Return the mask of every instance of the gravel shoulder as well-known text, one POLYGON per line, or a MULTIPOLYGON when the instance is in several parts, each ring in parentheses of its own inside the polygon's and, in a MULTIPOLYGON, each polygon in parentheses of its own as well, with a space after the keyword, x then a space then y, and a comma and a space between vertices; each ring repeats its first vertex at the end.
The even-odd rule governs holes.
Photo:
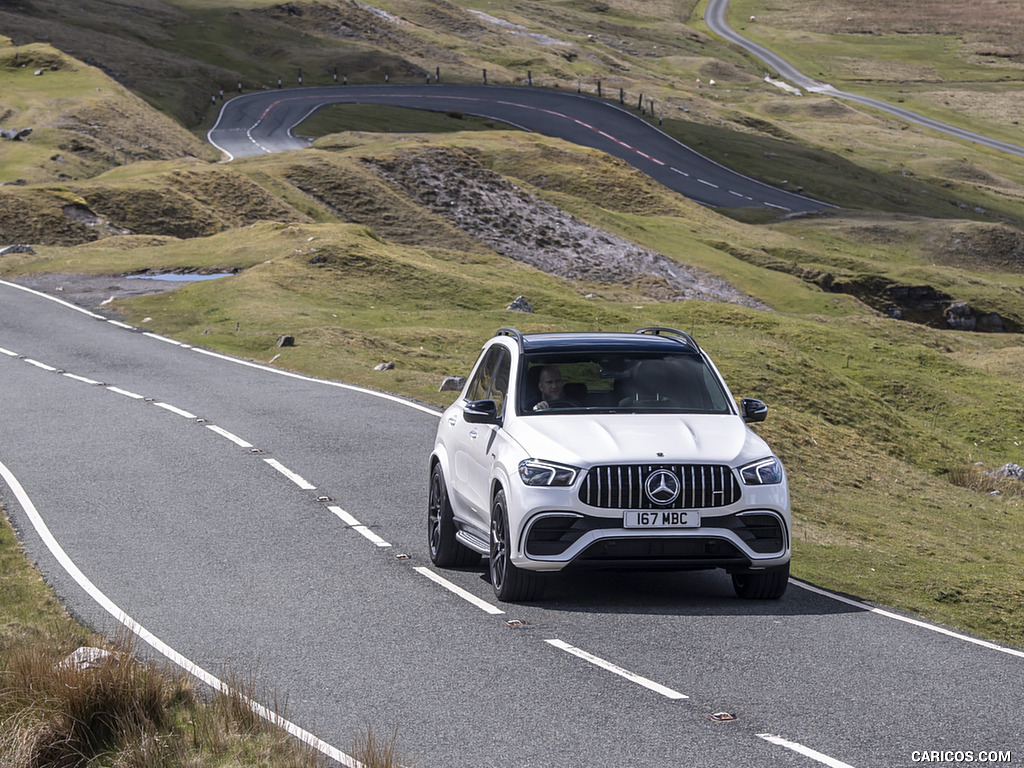
POLYGON ((74 304, 95 311, 102 311, 112 301, 173 290, 185 284, 163 280, 118 276, 66 273, 39 273, 12 278, 11 282, 48 294, 54 295, 74 304))

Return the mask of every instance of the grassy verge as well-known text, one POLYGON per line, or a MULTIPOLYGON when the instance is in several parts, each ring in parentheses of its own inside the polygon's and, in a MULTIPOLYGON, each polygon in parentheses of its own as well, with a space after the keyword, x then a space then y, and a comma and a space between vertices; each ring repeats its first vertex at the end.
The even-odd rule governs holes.
MULTIPOLYGON (((7 519, 0 508, 0 669, 0 764, 8 768, 41 768, 114 765, 124 768, 147 768, 243 766, 257 768, 318 768, 327 762, 316 752, 256 715, 246 699, 266 701, 250 679, 226 677, 231 692, 211 692, 171 665, 143 659, 137 651, 135 639, 126 633, 107 638, 94 634, 70 618, 26 558, 7 519), (74 665, 67 660, 79 648, 99 649, 109 654, 86 665, 74 665)), ((368 768, 395 767, 395 738, 381 739, 370 730, 354 738, 351 753, 368 768)))

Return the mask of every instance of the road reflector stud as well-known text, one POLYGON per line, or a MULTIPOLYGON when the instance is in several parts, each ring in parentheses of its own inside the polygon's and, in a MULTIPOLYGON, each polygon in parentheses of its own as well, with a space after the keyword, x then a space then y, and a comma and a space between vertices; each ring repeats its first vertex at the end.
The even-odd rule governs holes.
POLYGON ((526 622, 522 620, 516 619, 511 619, 501 622, 506 626, 513 628, 520 628, 526 626, 526 622))
POLYGON ((708 715, 708 719, 717 722, 723 722, 734 721, 738 719, 737 715, 726 712, 718 712, 713 714, 708 715))
POLYGON ((315 499, 319 502, 326 503, 333 501, 331 497, 323 495, 319 496, 315 499))
POLYGON ((399 553, 392 556, 397 560, 409 560, 411 559, 410 555, 403 553, 399 553))

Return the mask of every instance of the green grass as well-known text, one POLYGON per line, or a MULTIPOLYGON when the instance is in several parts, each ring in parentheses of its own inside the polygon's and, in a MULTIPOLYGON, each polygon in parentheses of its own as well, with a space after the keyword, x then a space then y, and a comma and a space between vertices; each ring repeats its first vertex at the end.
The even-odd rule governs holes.
POLYGON ((444 112, 434 112, 394 107, 357 104, 332 104, 321 108, 293 129, 297 135, 316 137, 351 131, 382 133, 448 133, 462 131, 514 130, 514 128, 492 120, 464 114, 458 111, 444 112))

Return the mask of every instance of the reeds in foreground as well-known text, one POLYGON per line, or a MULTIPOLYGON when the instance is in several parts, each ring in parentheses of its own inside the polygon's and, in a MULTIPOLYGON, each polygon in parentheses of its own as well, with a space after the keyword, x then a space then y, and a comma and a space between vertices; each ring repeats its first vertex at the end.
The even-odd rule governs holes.
POLYGON ((230 693, 199 694, 190 678, 179 670, 138 659, 131 636, 126 633, 87 660, 71 658, 59 641, 7 649, 0 661, 0 765, 12 768, 77 768, 92 763, 129 768, 160 768, 174 766, 209 766, 231 764, 291 768, 317 768, 324 763, 320 755, 255 715, 243 700, 252 690, 233 686, 230 693))

